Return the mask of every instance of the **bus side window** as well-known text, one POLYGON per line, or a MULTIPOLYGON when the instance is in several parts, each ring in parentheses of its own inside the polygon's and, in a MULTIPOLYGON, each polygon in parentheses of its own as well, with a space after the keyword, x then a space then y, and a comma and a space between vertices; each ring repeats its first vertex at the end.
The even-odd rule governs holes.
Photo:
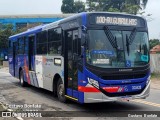
POLYGON ((47 31, 43 31, 39 33, 37 33, 37 37, 36 42, 37 43, 36 46, 36 54, 40 55, 45 54, 47 54, 47 40, 48 42, 47 35, 47 31))
POLYGON ((61 28, 56 28, 48 30, 48 54, 61 54, 62 52, 62 42, 61 35, 62 33, 61 28))
POLYGON ((27 37, 24 37, 24 54, 28 54, 28 41, 27 37))
POLYGON ((14 46, 13 46, 15 50, 15 55, 19 54, 18 53, 18 42, 17 40, 14 42, 14 46))
POLYGON ((18 54, 24 54, 24 38, 22 37, 18 39, 18 46, 19 44, 18 49, 18 54))

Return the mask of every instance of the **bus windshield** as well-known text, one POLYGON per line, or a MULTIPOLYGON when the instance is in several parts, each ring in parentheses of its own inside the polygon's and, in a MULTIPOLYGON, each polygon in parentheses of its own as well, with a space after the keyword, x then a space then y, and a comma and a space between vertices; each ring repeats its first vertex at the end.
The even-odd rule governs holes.
POLYGON ((89 30, 87 31, 88 37, 88 43, 86 53, 86 60, 88 64, 98 67, 105 68, 117 68, 136 67, 140 67, 145 65, 148 64, 149 60, 149 52, 148 37, 147 32, 141 32, 133 30, 133 31, 114 30, 110 30, 106 32, 105 30, 89 30), (134 33, 134 38, 133 36, 134 33))

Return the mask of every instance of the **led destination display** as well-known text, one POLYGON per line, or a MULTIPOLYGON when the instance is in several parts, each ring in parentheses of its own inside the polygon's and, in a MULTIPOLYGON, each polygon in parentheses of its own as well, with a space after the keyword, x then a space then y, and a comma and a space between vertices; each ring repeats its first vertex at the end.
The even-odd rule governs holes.
POLYGON ((91 24, 104 25, 104 24, 107 25, 113 25, 128 26, 133 26, 140 27, 144 27, 145 23, 144 25, 144 20, 139 18, 140 17, 128 16, 124 16, 120 15, 114 16, 116 15, 112 16, 111 15, 109 16, 99 15, 95 16, 97 15, 92 16, 94 15, 90 16, 90 22, 91 24))

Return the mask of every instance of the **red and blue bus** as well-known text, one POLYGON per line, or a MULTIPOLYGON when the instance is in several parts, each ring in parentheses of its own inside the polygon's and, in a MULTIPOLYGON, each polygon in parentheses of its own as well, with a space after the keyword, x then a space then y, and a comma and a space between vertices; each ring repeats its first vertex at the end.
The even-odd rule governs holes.
POLYGON ((19 79, 21 85, 24 86, 30 85, 52 91, 54 95, 57 95, 60 101, 64 102, 69 99, 82 103, 91 103, 113 101, 127 99, 125 100, 136 99, 143 99, 149 96, 150 86, 150 65, 148 33, 147 23, 145 19, 138 16, 125 14, 101 12, 89 13, 84 12, 72 16, 59 21, 29 29, 26 31, 9 37, 9 71, 11 75, 19 79))

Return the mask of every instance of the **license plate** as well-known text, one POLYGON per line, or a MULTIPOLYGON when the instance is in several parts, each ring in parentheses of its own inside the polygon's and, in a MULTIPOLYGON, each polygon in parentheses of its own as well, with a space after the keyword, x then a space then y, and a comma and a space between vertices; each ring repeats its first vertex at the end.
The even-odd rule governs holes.
POLYGON ((120 101, 127 101, 131 100, 131 97, 122 97, 121 96, 120 101))

